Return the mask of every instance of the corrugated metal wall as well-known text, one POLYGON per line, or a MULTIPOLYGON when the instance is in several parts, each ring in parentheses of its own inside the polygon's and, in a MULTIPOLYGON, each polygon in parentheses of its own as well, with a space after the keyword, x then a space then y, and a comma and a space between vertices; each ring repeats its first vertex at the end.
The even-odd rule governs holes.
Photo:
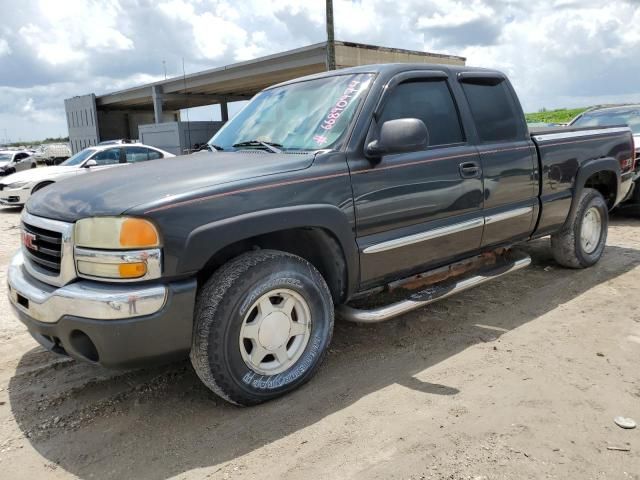
POLYGON ((69 141, 71 149, 74 154, 89 146, 98 144, 99 140, 97 114, 95 98, 95 94, 89 94, 64 100, 69 134, 69 141))

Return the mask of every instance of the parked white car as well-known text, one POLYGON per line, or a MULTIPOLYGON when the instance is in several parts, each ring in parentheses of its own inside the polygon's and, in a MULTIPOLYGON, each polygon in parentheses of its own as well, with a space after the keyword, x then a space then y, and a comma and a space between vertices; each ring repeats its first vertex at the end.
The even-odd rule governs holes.
POLYGON ((129 144, 127 145, 109 145, 89 147, 77 153, 58 166, 44 167, 12 174, 0 180, 0 204, 4 205, 19 206, 24 205, 33 193, 51 184, 70 177, 95 171, 145 161, 176 156, 157 148, 141 144, 129 144))
POLYGON ((0 150, 0 176, 7 175, 20 171, 33 168, 36 168, 36 159, 33 157, 32 152, 24 150, 0 150))

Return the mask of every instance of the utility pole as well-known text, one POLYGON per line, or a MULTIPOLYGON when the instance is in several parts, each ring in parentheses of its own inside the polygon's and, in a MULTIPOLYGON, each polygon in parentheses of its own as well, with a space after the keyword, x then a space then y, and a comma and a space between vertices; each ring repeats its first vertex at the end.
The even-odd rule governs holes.
POLYGON ((327 70, 336 70, 335 57, 334 28, 333 5, 333 0, 326 0, 326 19, 327 41, 327 70))

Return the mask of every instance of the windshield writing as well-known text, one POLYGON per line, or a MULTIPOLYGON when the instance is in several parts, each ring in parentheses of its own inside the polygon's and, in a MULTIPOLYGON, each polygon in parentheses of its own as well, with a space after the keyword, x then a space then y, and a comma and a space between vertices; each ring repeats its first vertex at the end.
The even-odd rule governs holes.
POLYGON ((316 150, 320 148, 330 148, 339 142, 350 125, 358 106, 373 78, 373 74, 356 74, 354 75, 339 75, 295 83, 267 90, 260 93, 238 114, 231 120, 210 140, 209 144, 225 150, 233 150, 243 148, 253 148, 266 149, 260 142, 276 145, 280 150, 316 150))

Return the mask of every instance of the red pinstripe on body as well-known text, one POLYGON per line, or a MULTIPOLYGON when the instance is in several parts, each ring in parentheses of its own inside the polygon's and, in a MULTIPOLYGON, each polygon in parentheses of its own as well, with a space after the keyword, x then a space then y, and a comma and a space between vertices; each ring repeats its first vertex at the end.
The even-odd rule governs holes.
MULTIPOLYGON (((327 175, 290 180, 269 184, 233 190, 182 201, 147 210, 146 214, 198 203, 205 201, 237 194, 246 193, 297 184, 330 179, 350 175, 356 175, 407 167, 417 165, 438 161, 476 156, 478 152, 471 152, 462 154, 437 157, 394 165, 390 165, 381 167, 327 175)), ((518 150, 529 149, 529 145, 524 146, 514 147, 484 151, 480 151, 480 155, 487 154, 492 154, 518 150)), ((544 147, 583 142, 610 137, 615 137, 611 135, 607 137, 602 136, 598 137, 580 140, 543 145, 544 147)))

